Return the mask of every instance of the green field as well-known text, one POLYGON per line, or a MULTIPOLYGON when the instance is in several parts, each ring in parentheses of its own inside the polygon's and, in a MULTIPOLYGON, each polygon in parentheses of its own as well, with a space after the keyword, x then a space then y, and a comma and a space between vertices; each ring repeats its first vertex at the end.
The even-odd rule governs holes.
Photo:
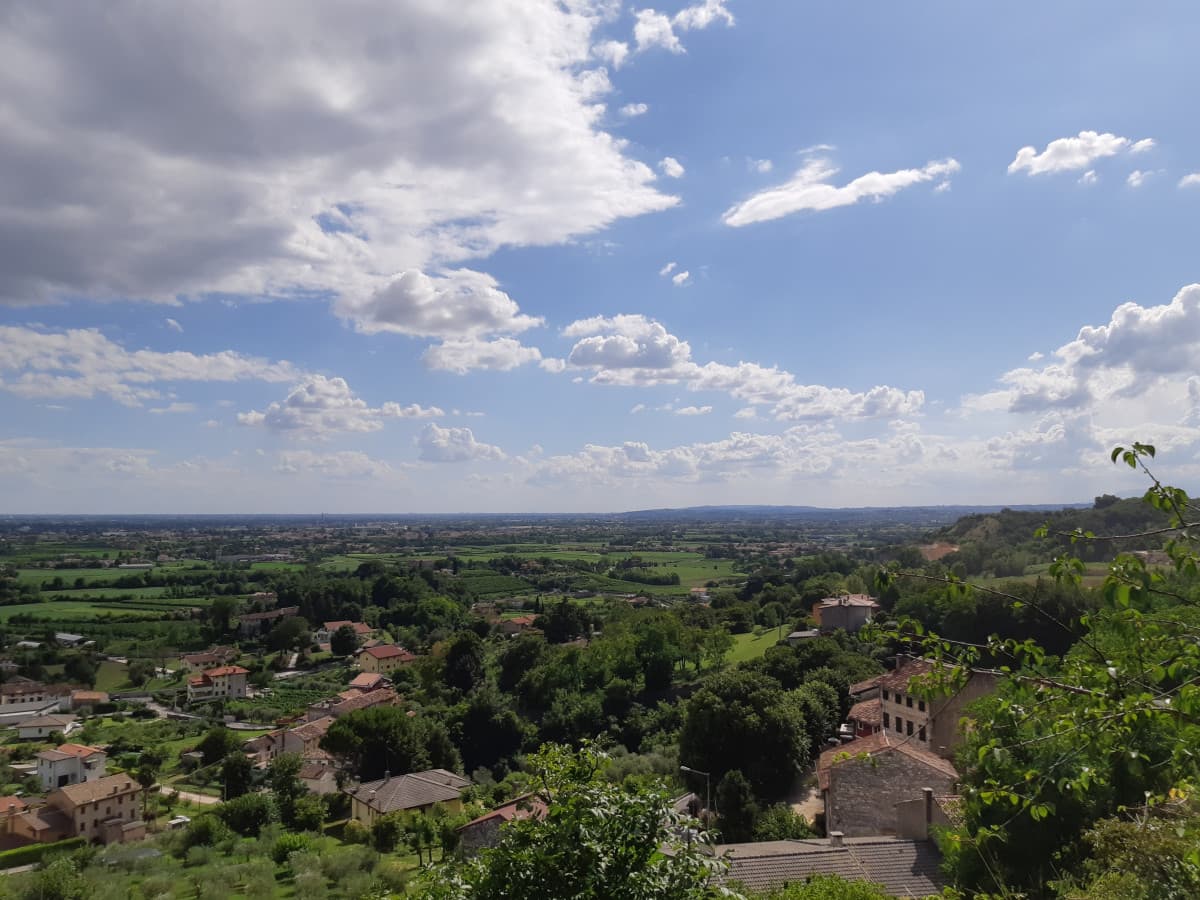
POLYGON ((776 644, 779 636, 777 629, 771 629, 760 636, 751 633, 747 633, 734 635, 734 644, 726 658, 732 664, 756 659, 764 654, 766 650, 776 644))
POLYGON ((161 614, 145 610, 130 610, 123 614, 119 608, 103 607, 82 600, 80 601, 65 601, 10 605, 0 607, 0 622, 6 622, 17 615, 32 615, 44 621, 83 621, 108 616, 130 615, 145 619, 161 619, 161 614))

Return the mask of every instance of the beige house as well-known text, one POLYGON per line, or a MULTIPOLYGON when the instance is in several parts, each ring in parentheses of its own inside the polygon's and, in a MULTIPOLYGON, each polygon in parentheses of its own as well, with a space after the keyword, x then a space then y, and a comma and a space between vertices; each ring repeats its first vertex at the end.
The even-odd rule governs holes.
POLYGON ((358 653, 358 663, 361 670, 368 673, 383 674, 389 674, 413 662, 417 657, 404 648, 397 645, 379 645, 372 647, 365 648, 358 653))
POLYGON ((394 706, 399 704, 400 696, 390 688, 379 688, 371 691, 348 691, 310 706, 307 712, 307 718, 311 722, 327 717, 336 719, 355 711, 376 706, 394 706))
POLYGON ((345 791, 351 798, 351 817, 367 828, 382 816, 394 812, 426 812, 438 803, 453 813, 462 810, 461 794, 472 784, 469 779, 444 769, 434 769, 365 783, 345 791))
POLYGON ((46 750, 36 754, 38 776, 43 790, 48 791, 71 785, 95 781, 104 776, 108 757, 105 752, 96 748, 67 742, 54 749, 46 750))
POLYGON ((316 643, 328 643, 339 629, 345 626, 349 626, 354 630, 356 637, 360 643, 371 637, 375 630, 365 623, 346 620, 324 622, 321 628, 314 633, 313 638, 316 643))
POLYGON ((965 683, 950 692, 937 693, 922 689, 921 679, 934 671, 934 663, 921 659, 902 658, 900 665, 892 672, 881 676, 878 681, 881 727, 895 737, 911 738, 915 743, 949 760, 963 739, 960 724, 966 705, 995 691, 996 677, 992 672, 973 670, 966 674, 965 683))
POLYGON ((824 598, 813 605, 812 614, 821 632, 832 632, 840 629, 849 632, 856 632, 869 622, 881 607, 874 598, 863 594, 847 594, 843 596, 824 598))
POLYGON ((466 856, 474 855, 483 849, 495 846, 499 840, 501 827, 508 822, 521 819, 543 817, 547 810, 546 804, 537 797, 528 794, 517 798, 480 816, 457 829, 460 839, 460 852, 466 856))
POLYGON ((234 665, 204 670, 201 674, 188 678, 188 701, 196 701, 219 699, 239 699, 247 696, 247 678, 249 671, 243 667, 234 665))
POLYGON ((180 659, 188 671, 195 674, 208 669, 231 664, 238 658, 239 654, 237 650, 231 647, 221 646, 216 646, 205 651, 180 655, 180 659))
POLYGON ((145 826, 140 817, 142 789, 135 780, 125 774, 102 777, 95 781, 63 787, 50 793, 46 799, 46 806, 18 815, 13 819, 13 834, 44 843, 76 836, 95 842, 112 843, 139 839, 145 835, 145 826))

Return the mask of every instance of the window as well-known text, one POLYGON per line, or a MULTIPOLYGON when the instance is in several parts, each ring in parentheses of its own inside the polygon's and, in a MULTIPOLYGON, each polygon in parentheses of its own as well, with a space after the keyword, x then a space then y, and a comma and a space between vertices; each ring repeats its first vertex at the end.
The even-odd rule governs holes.
POLYGON ((926 707, 926 704, 924 700, 920 700, 918 704, 918 709, 921 711, 925 711, 926 707))
POLYGON ((889 727, 890 723, 890 715, 885 711, 882 715, 882 724, 885 729, 889 727))
POLYGON ((912 708, 913 704, 913 698, 910 696, 908 696, 905 701, 908 708, 912 708))
POLYGON ((912 720, 909 720, 906 724, 906 733, 908 736, 912 736, 914 731, 913 724, 912 720))
POLYGON ((885 700, 885 701, 889 699, 889 692, 886 690, 882 690, 881 695, 882 699, 885 700))
POLYGON ((898 733, 902 733, 904 721, 901 717, 897 716, 895 720, 895 729, 898 733))
POLYGON ((921 742, 927 742, 926 731, 926 726, 921 726, 918 733, 918 737, 921 742))

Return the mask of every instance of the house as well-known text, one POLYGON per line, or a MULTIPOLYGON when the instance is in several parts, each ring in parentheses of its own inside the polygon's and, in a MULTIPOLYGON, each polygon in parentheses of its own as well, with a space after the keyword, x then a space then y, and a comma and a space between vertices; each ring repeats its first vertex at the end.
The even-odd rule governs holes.
POLYGON ((9 835, 12 831, 13 821, 17 815, 28 810, 28 804, 24 799, 14 796, 0 797, 0 835, 9 835))
POLYGON ((388 686, 388 680, 382 675, 378 673, 362 672, 353 678, 349 684, 349 689, 365 692, 371 691, 388 686))
POLYGON ((365 709, 377 706, 397 706, 401 697, 391 688, 381 688, 371 691, 362 692, 356 691, 347 697, 330 698, 308 707, 307 717, 310 722, 326 717, 336 719, 360 709, 365 709))
POLYGON ((468 856, 473 855, 483 849, 493 847, 498 843, 501 826, 515 819, 540 818, 545 815, 547 807, 543 801, 532 795, 528 794, 517 798, 470 821, 457 829, 460 839, 460 848, 462 853, 468 856))
POLYGON ((345 791, 351 798, 351 817, 368 828, 380 817, 389 813, 406 811, 425 812, 439 803, 453 813, 462 809, 461 795, 471 784, 471 780, 444 769, 433 769, 364 783, 345 791))
POLYGON ((204 670, 234 663, 240 654, 233 647, 217 646, 205 651, 181 655, 180 659, 189 672, 198 673, 204 670))
POLYGON ((536 616, 532 615, 522 615, 501 621, 498 626, 501 633, 507 636, 515 636, 533 630, 536 616))
POLYGON ((329 764, 320 762, 305 762, 300 768, 297 774, 298 779, 314 794, 323 795, 335 794, 338 790, 337 781, 337 770, 329 764))
POLYGON ((74 715, 64 715, 52 714, 29 718, 17 725, 18 739, 23 740, 43 739, 56 732, 66 735, 71 731, 77 720, 74 715))
POLYGON ((333 635, 342 627, 349 626, 355 631, 356 638, 361 642, 372 636, 375 630, 365 623, 346 620, 323 622, 321 628, 314 633, 313 640, 317 643, 327 643, 331 641, 333 635))
POLYGON ((827 839, 805 839, 717 845, 713 852, 729 861, 729 869, 721 878, 726 883, 740 883, 750 890, 761 891, 804 882, 816 875, 837 875, 847 880, 879 884, 888 895, 896 897, 926 897, 941 894, 946 883, 941 873, 941 857, 935 845, 930 841, 881 836, 852 838, 833 831, 827 839))
POLYGON ((923 746, 948 759, 952 758, 955 750, 962 741, 960 724, 966 705, 996 690, 996 674, 982 670, 971 670, 965 673, 965 681, 951 689, 934 690, 932 686, 924 688, 920 681, 934 672, 935 664, 931 661, 901 656, 897 669, 880 677, 878 683, 881 706, 881 727, 898 737, 912 737, 923 746))
POLYGON ((38 776, 44 792, 70 785, 95 781, 105 776, 107 757, 105 752, 97 748, 66 742, 55 749, 46 750, 36 754, 38 776))
POLYGON ((825 824, 828 832, 838 831, 853 837, 896 833, 897 804, 921 797, 924 788, 932 788, 939 796, 954 795, 958 774, 950 762, 922 747, 914 740, 892 736, 885 730, 821 753, 817 766, 818 782, 825 804, 825 824))
POLYGON ((855 738, 867 737, 880 731, 882 727, 882 707, 881 702, 877 697, 872 699, 860 701, 851 707, 847 716, 847 723, 851 726, 855 738))
POLYGON ((786 640, 790 646, 795 646, 806 641, 820 637, 821 631, 814 629, 808 630, 800 630, 794 631, 788 634, 786 640))
POLYGON ((187 690, 189 702, 217 699, 239 699, 247 696, 247 678, 249 671, 242 666, 224 666, 206 670, 199 675, 188 678, 187 690))
POLYGON ((325 716, 284 731, 282 738, 282 748, 284 753, 297 753, 303 760, 316 761, 328 759, 330 755, 319 746, 321 740, 335 720, 334 716, 325 716))
POLYGON ((120 843, 145 837, 145 824, 140 820, 142 789, 134 779, 124 773, 100 778, 94 781, 62 787, 48 794, 45 806, 17 815, 13 821, 13 833, 41 843, 75 836, 102 843, 120 843))
POLYGON ((69 696, 69 705, 72 710, 77 710, 83 707, 89 707, 109 702, 109 694, 103 691, 83 690, 73 690, 69 696))
POLYGON ((962 797, 955 795, 937 796, 932 788, 924 788, 920 797, 896 804, 897 816, 896 833, 898 837, 920 840, 930 839, 934 827, 947 828, 963 825, 962 797))
POLYGON ((365 648, 358 653, 358 665, 365 672, 379 674, 389 674, 413 662, 417 657, 404 648, 397 645, 381 645, 365 648))
POLYGON ((851 698, 858 701, 875 698, 879 697, 879 683, 883 676, 880 675, 849 685, 848 692, 851 698))
POLYGON ((881 607, 875 599, 863 594, 847 594, 838 597, 824 598, 813 605, 812 614, 821 632, 829 633, 840 629, 849 632, 856 632, 869 622, 881 607))
POLYGON ((55 632, 55 641, 61 646, 71 648, 79 648, 91 643, 85 636, 77 634, 62 632, 55 632))
POLYGON ((42 711, 61 703, 70 692, 70 688, 64 685, 49 685, 20 676, 16 676, 0 685, 0 714, 23 712, 42 711))
POLYGON ((238 616, 238 631, 240 636, 244 638, 252 638, 261 636, 269 632, 281 619, 296 616, 300 613, 298 605, 274 609, 261 612, 247 613, 238 616))

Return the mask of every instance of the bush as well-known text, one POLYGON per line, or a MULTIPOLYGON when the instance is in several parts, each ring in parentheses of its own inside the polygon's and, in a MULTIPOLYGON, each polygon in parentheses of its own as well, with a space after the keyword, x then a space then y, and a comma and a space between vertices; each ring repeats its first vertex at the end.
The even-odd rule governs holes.
POLYGON ((63 851, 72 851, 86 844, 85 838, 77 837, 50 844, 34 844, 0 852, 0 870, 34 864, 40 862, 46 855, 63 851))
POLYGON ((370 836, 369 830, 363 825, 356 820, 352 819, 347 821, 343 829, 342 839, 347 843, 356 844, 365 844, 368 840, 370 836))
POLYGON ((288 862, 291 854, 295 852, 302 852, 308 850, 312 844, 311 840, 304 834, 287 833, 277 839, 271 851, 271 856, 277 865, 283 865, 288 862))
POLYGON ((231 834, 229 827, 219 818, 214 815, 205 815, 193 820, 184 832, 181 848, 184 854, 195 846, 214 846, 229 838, 231 834))
POLYGON ((370 830, 370 836, 371 844, 378 852, 385 853, 395 850, 405 832, 404 825, 401 816, 395 813, 390 813, 379 818, 372 826, 370 830))

